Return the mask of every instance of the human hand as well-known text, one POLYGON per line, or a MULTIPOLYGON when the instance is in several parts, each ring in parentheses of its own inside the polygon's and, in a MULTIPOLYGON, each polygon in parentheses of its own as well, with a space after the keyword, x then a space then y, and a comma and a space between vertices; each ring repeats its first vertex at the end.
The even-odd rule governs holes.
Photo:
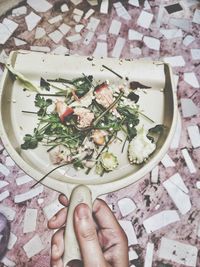
MULTIPOLYGON (((82 203, 75 208, 74 215, 74 227, 76 235, 80 248, 84 267, 128 267, 128 244, 126 235, 113 214, 105 202, 99 199, 94 202, 92 214, 87 205, 82 203)), ((51 267, 63 267, 62 257, 64 250, 64 241, 63 237, 64 231, 64 224, 66 220, 67 213, 67 209, 63 208, 53 218, 49 220, 48 225, 49 229, 55 229, 60 228, 52 237, 51 267)), ((62 204, 66 206, 68 205, 68 201, 64 195, 60 195, 59 199, 62 204)), ((83 266, 80 264, 76 265, 75 266, 83 266)))

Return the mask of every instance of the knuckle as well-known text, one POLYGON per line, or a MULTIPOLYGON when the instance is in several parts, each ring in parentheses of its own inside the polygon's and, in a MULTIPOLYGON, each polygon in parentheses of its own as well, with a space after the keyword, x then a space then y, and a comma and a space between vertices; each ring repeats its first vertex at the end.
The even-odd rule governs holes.
POLYGON ((84 231, 81 233, 82 238, 87 241, 92 241, 96 239, 96 230, 94 229, 88 229, 84 231))

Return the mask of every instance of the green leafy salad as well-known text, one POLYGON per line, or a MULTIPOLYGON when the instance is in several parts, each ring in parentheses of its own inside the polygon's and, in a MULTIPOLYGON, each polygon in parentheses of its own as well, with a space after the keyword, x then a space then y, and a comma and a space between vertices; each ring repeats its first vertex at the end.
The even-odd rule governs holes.
POLYGON ((112 171, 118 167, 118 160, 117 155, 110 151, 110 147, 116 140, 120 141, 121 147, 121 152, 126 154, 130 164, 140 164, 146 161, 156 148, 157 135, 162 133, 163 129, 163 125, 157 125, 148 131, 138 126, 140 121, 140 115, 152 120, 141 112, 138 104, 139 96, 135 90, 138 88, 150 88, 137 82, 125 82, 121 79, 121 83, 113 84, 106 80, 102 82, 94 79, 92 75, 87 76, 83 74, 80 78, 68 79, 59 78, 52 80, 41 78, 39 87, 35 86, 22 75, 13 70, 10 66, 6 66, 18 81, 19 80, 26 90, 36 91, 34 104, 37 111, 22 111, 26 113, 33 113, 37 118, 37 123, 32 133, 26 133, 24 137, 21 146, 22 150, 35 149, 40 145, 46 146, 50 161, 57 166, 65 164, 71 164, 77 169, 84 169, 87 174, 94 168, 97 174, 102 175, 106 172, 112 171))

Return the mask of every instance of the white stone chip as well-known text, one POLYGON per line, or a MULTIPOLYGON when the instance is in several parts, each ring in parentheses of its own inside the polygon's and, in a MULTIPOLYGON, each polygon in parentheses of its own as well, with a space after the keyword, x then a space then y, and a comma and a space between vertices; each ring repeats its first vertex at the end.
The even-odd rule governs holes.
POLYGON ((117 58, 119 58, 120 57, 126 41, 126 39, 119 37, 118 37, 113 50, 112 53, 112 57, 117 58))
POLYGON ((153 260, 154 244, 149 242, 147 244, 145 258, 144 263, 144 267, 152 267, 153 260))
POLYGON ((151 7, 148 1, 146 0, 144 2, 144 8, 142 9, 147 10, 151 10, 151 7))
POLYGON ((17 241, 17 236, 11 232, 10 231, 9 243, 8 241, 8 246, 7 246, 10 251, 12 248, 13 248, 17 241))
POLYGON ((28 43, 23 40, 16 38, 14 38, 15 45, 18 46, 24 45, 28 43))
POLYGON ((43 204, 44 203, 44 199, 43 198, 39 198, 37 201, 39 205, 43 204))
POLYGON ((143 36, 143 34, 139 32, 132 29, 129 29, 128 34, 128 39, 131 40, 142 40, 143 36))
POLYGON ((5 51, 4 49, 3 49, 0 54, 0 63, 6 64, 5 63, 7 62, 8 56, 5 51))
POLYGON ((183 43, 185 46, 189 46, 194 40, 195 42, 195 38, 191 35, 188 35, 184 38, 183 43))
POLYGON ((73 10, 73 14, 80 16, 81 16, 85 13, 81 10, 76 8, 73 10))
POLYGON ((183 34, 182 30, 180 29, 160 29, 160 31, 164 36, 166 39, 182 38, 183 34))
POLYGON ((93 56, 96 57, 107 57, 107 53, 108 53, 107 43, 99 42, 98 41, 95 49, 93 53, 93 56))
POLYGON ((37 12, 46 12, 50 9, 51 9, 53 5, 48 2, 49 1, 43 0, 27 0, 27 4, 37 12))
POLYGON ((93 17, 91 17, 89 22, 86 28, 90 31, 95 32, 100 22, 100 20, 93 17))
POLYGON ((69 11, 69 9, 66 3, 62 5, 61 8, 61 12, 64 12, 62 13, 69 11))
POLYGON ((26 175, 25 175, 23 176, 22 176, 18 178, 16 178, 16 181, 15 179, 17 185, 19 186, 27 183, 33 181, 33 180, 30 176, 26 175))
POLYGON ((149 47, 151 49, 159 51, 160 49, 160 40, 156 38, 147 36, 144 36, 143 40, 147 47, 149 47))
POLYGON ((188 190, 179 174, 175 174, 164 182, 163 185, 172 199, 175 204, 179 210, 183 215, 187 213, 191 208, 191 204, 190 197, 188 193, 188 190), (184 206, 183 204, 184 202, 184 206))
POLYGON ((45 29, 41 27, 37 27, 35 33, 35 39, 39 39, 45 36, 46 34, 46 33, 45 29))
POLYGON ((82 24, 77 24, 75 27, 75 32, 80 33, 81 31, 85 26, 82 24))
POLYGON ((131 20, 131 17, 127 10, 126 10, 122 4, 123 3, 117 2, 112 5, 115 7, 117 15, 122 18, 126 20, 131 20))
POLYGON ((187 166, 191 174, 192 173, 196 173, 196 171, 197 171, 195 166, 191 158, 187 149, 185 148, 186 149, 182 149, 181 151, 184 158, 187 166))
POLYGON ((169 24, 170 24, 179 28, 187 32, 191 31, 190 30, 190 25, 191 27, 190 20, 182 18, 172 18, 169 20, 169 24))
POLYGON ((50 24, 54 24, 62 20, 63 19, 62 15, 58 15, 54 17, 48 20, 48 21, 50 24))
POLYGON ((200 24, 200 9, 196 9, 194 14, 192 22, 195 23, 200 24))
POLYGON ((26 192, 15 196, 14 199, 15 203, 20 203, 28 200, 33 198, 34 197, 35 197, 42 193, 44 188, 42 185, 39 186, 30 190, 26 192))
POLYGON ((193 147, 194 148, 200 147, 200 133, 199 129, 197 125, 192 125, 194 126, 188 126, 187 128, 190 140, 193 147))
POLYGON ((197 236, 200 237, 200 222, 198 228, 197 236))
POLYGON ((1 258, 1 262, 7 267, 15 267, 16 265, 16 263, 5 256, 4 256, 2 260, 1 258))
POLYGON ((174 162, 168 154, 164 154, 166 155, 162 158, 161 162, 165 168, 174 167, 175 167, 175 163, 174 162))
POLYGON ((0 202, 4 200, 5 199, 10 196, 10 192, 7 190, 1 193, 0 194, 0 202))
POLYGON ((200 114, 199 113, 199 109, 193 101, 192 99, 186 98, 181 98, 181 102, 182 112, 184 118, 190 117, 196 115, 200 114))
POLYGON ((152 22, 153 18, 153 14, 150 13, 143 10, 141 11, 143 12, 141 12, 139 17, 137 21, 137 24, 142 27, 148 29, 150 26, 152 22))
POLYGON ((46 46, 30 46, 30 50, 32 51, 45 52, 47 53, 50 52, 50 48, 46 46))
POLYGON ((157 13, 156 26, 157 28, 161 28, 160 27, 162 23, 163 17, 165 10, 164 6, 162 5, 164 4, 160 4, 159 7, 159 9, 157 13))
POLYGON ((7 206, 5 206, 1 204, 0 205, 0 211, 9 221, 13 221, 15 217, 16 213, 15 210, 14 210, 11 208, 7 206))
POLYGON ((142 54, 142 50, 138 47, 133 47, 131 44, 130 47, 130 52, 135 56, 140 56, 142 54))
POLYGON ((5 18, 4 18, 2 23, 5 27, 6 26, 10 33, 12 33, 16 30, 19 25, 15 22, 9 19, 5 18))
POLYGON ((100 8, 100 13, 107 14, 108 12, 109 4, 109 0, 102 0, 100 8))
POLYGON ((77 42, 78 41, 82 39, 80 38, 82 38, 80 34, 75 34, 67 37, 66 38, 68 41, 74 43, 72 42, 77 42))
POLYGON ((191 49, 191 55, 193 60, 200 60, 200 49, 191 49))
POLYGON ((155 166, 151 172, 151 182, 155 184, 157 184, 159 179, 159 168, 157 165, 156 168, 155 166))
POLYGON ((183 57, 184 56, 169 56, 171 57, 166 57, 164 58, 164 62, 168 63, 173 67, 181 67, 185 66, 185 61, 183 57))
POLYGON ((0 40, 0 44, 4 44, 10 37, 17 28, 18 26, 18 24, 11 20, 6 18, 4 18, 2 22, 1 24, 0 22, 0 36, 1 36, 0 40))
POLYGON ((172 140, 170 147, 171 149, 175 149, 179 147, 180 140, 182 129, 182 125, 181 120, 180 113, 178 113, 177 122, 177 123, 173 139, 172 140))
POLYGON ((185 244, 181 242, 162 237, 159 252, 159 257, 163 259, 178 263, 184 265, 194 267, 196 267, 197 258, 198 250, 196 247, 188 244, 185 244))
POLYGON ((94 14, 95 10, 94 12, 94 9, 89 9, 86 13, 84 17, 85 21, 86 20, 93 14, 94 14))
POLYGON ((59 201, 57 198, 56 200, 44 207, 43 210, 45 215, 48 220, 52 218, 56 213, 64 207, 59 201))
POLYGON ((12 16, 18 16, 25 15, 27 12, 27 7, 25 6, 21 6, 21 7, 13 9, 12 12, 12 16))
POLYGON ((137 259, 138 259, 138 255, 137 255, 136 251, 131 248, 130 248, 128 253, 129 257, 129 261, 131 261, 137 259))
POLYGON ((143 224, 146 231, 149 234, 166 226, 172 223, 179 221, 180 219, 178 214, 177 211, 173 210, 163 210, 165 211, 161 211, 161 212, 154 215, 145 220, 144 220, 143 224))
POLYGON ((0 189, 1 189, 7 186, 8 185, 10 184, 6 181, 2 180, 0 180, 0 189))
POLYGON ((61 40, 63 37, 63 35, 60 31, 56 30, 47 35, 53 40, 54 43, 58 44, 61 40))
POLYGON ((199 83, 196 76, 194 72, 186 72, 188 73, 184 73, 184 81, 188 83, 190 85, 195 88, 199 88, 199 83))
POLYGON ((69 49, 68 48, 61 45, 57 47, 52 51, 52 54, 62 55, 66 55, 69 54, 69 49))
POLYGON ((0 164, 0 174, 1 172, 4 176, 8 176, 10 173, 9 169, 4 165, 1 163, 0 164))
POLYGON ((59 27, 58 29, 65 35, 68 33, 71 28, 70 26, 64 23, 62 23, 59 27))
POLYGON ((98 5, 98 0, 87 0, 87 1, 91 6, 95 6, 98 5))
POLYGON ((43 245, 41 240, 38 234, 37 234, 23 246, 24 251, 25 251, 28 258, 34 257, 33 256, 38 254, 44 249, 44 245, 43 245))
POLYGON ((30 14, 25 17, 25 21, 27 25, 28 31, 32 31, 37 25, 40 21, 41 19, 42 18, 33 12, 30 13, 30 14))
POLYGON ((118 203, 119 208, 122 216, 124 217, 128 215, 133 212, 136 208, 136 206, 132 199, 131 199, 127 197, 124 198, 119 200, 118 203))
POLYGON ((138 241, 136 236, 135 231, 134 229, 131 221, 124 220, 120 220, 118 221, 121 226, 126 234, 126 235, 128 239, 128 243, 129 247, 130 245, 134 245, 138 244, 138 241))
POLYGON ((25 212, 24 219, 23 229, 23 233, 27 233, 35 231, 36 227, 37 217, 37 209, 33 209, 27 208, 25 212))
POLYGON ((200 181, 197 181, 196 185, 197 189, 200 189, 200 181))
POLYGON ((69 0, 75 5, 79 5, 82 1, 83 0, 69 0))
POLYGON ((121 27, 121 22, 117 20, 113 19, 110 26, 109 31, 110 34, 118 35, 120 31, 121 27))
POLYGON ((140 7, 139 0, 129 0, 128 3, 128 4, 138 7, 140 7))
POLYGON ((94 36, 94 32, 89 31, 86 35, 84 40, 83 43, 85 45, 89 45, 89 44, 94 36))

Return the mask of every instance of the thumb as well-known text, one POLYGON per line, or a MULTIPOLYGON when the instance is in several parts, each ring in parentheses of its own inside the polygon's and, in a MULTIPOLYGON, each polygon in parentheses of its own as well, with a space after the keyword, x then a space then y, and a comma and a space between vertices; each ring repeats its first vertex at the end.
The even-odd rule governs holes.
POLYGON ((105 267, 106 267, 106 263, 99 243, 95 226, 90 208, 85 204, 81 203, 75 208, 74 217, 74 226, 77 239, 80 247, 81 253, 83 259, 84 267, 98 266, 105 267))

